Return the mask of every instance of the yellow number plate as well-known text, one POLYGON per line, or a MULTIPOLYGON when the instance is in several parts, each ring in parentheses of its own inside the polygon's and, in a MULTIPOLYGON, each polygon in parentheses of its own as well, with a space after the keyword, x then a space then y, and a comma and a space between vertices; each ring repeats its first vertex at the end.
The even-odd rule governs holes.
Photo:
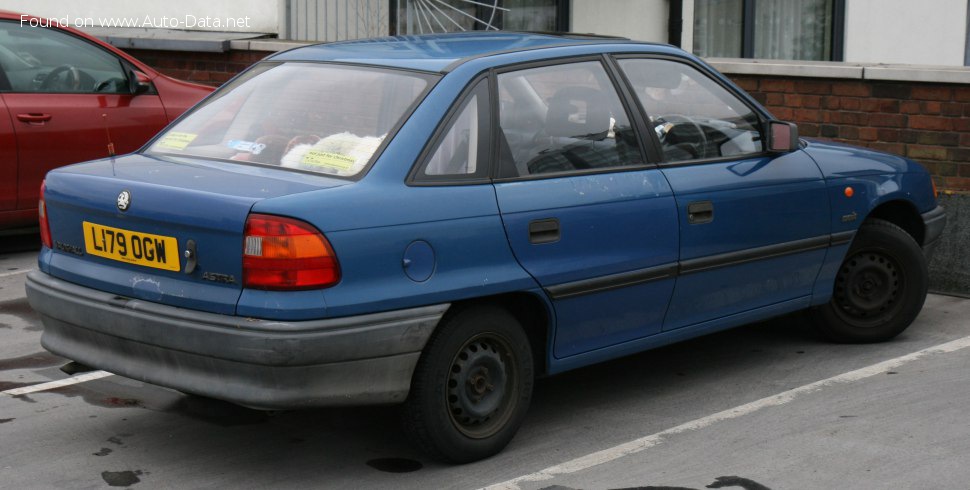
POLYGON ((180 271, 180 266, 178 245, 177 238, 143 233, 100 225, 88 222, 83 222, 84 237, 86 252, 89 254, 127 263, 173 271, 180 271))

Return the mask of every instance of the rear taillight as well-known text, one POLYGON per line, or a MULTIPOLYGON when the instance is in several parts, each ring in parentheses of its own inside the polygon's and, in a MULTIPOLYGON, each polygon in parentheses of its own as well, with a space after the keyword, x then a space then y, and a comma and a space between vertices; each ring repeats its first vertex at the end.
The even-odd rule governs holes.
POLYGON ((246 220, 243 249, 243 283, 246 288, 277 290, 295 290, 323 288, 336 284, 340 279, 340 271, 338 262, 330 244, 321 232, 310 224, 294 219, 270 215, 252 214, 246 220))
POLYGON ((40 233, 41 240, 44 246, 49 248, 53 248, 48 217, 45 197, 46 185, 46 181, 42 181, 40 188, 40 197, 38 205, 38 209, 40 233))

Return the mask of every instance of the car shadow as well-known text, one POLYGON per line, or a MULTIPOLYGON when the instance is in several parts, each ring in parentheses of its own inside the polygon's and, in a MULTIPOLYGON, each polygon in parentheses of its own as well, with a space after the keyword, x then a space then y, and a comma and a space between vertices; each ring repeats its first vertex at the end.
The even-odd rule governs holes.
POLYGON ((19 252, 34 251, 40 250, 41 246, 41 240, 39 234, 35 229, 28 232, 16 232, 16 233, 0 230, 0 254, 13 253, 19 252))

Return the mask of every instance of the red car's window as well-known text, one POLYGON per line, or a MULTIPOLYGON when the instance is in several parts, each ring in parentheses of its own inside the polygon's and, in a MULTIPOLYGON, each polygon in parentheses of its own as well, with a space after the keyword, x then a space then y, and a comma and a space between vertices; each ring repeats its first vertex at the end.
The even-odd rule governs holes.
POLYGON ((0 22, 0 65, 5 73, 12 92, 29 93, 126 93, 130 91, 127 78, 118 58, 88 42, 54 28, 33 27, 15 22, 0 22))

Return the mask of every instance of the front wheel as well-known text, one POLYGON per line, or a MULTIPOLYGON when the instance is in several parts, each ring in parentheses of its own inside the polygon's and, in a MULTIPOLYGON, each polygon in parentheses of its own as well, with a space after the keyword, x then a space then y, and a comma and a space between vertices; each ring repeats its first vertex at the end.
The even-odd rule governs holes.
POLYGON ((928 288, 928 271, 925 257, 916 241, 901 228, 885 220, 871 219, 862 225, 837 275, 832 299, 826 304, 814 309, 815 322, 819 330, 830 340, 855 343, 884 341, 896 337, 913 322, 923 306, 928 288))
POLYGON ((402 411, 403 427, 413 443, 433 458, 447 463, 467 463, 497 454, 509 443, 523 420, 531 398, 533 383, 533 364, 529 341, 518 321, 505 310, 495 307, 478 307, 463 310, 447 319, 438 329, 425 348, 413 375, 411 389, 402 411))

